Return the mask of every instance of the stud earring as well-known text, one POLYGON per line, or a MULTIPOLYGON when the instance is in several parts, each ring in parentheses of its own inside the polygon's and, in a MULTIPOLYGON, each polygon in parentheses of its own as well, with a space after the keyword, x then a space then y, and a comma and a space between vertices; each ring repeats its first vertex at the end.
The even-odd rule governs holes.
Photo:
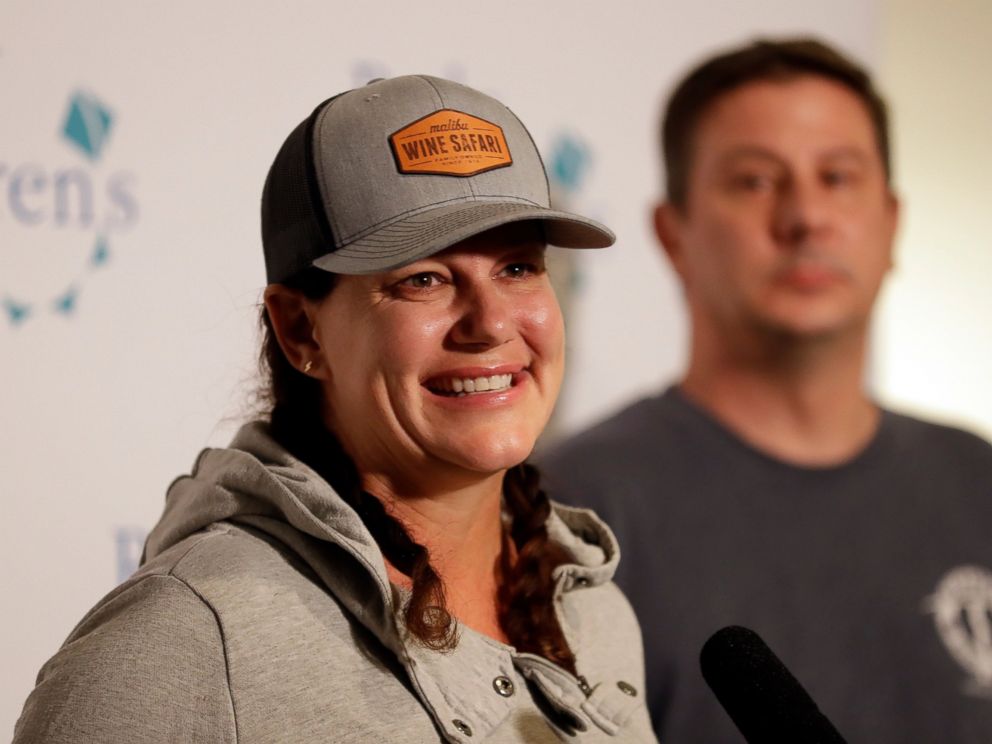
POLYGON ((313 362, 312 360, 308 360, 305 364, 303 368, 303 372, 305 373, 309 373, 313 366, 313 362))

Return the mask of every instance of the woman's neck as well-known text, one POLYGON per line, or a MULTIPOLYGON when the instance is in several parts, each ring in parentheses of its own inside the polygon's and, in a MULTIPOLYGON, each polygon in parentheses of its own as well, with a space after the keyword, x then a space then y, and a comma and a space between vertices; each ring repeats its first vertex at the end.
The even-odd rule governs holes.
MULTIPOLYGON (((498 575, 503 545, 502 510, 502 488, 503 474, 499 473, 466 485, 433 491, 430 496, 399 494, 387 481, 373 477, 363 478, 363 488, 381 500, 388 514, 400 522, 413 540, 427 549, 431 564, 443 583, 448 611, 464 625, 502 642, 508 641, 499 624, 497 603, 498 575)), ((387 572, 392 583, 408 588, 412 580, 387 561, 387 572)))

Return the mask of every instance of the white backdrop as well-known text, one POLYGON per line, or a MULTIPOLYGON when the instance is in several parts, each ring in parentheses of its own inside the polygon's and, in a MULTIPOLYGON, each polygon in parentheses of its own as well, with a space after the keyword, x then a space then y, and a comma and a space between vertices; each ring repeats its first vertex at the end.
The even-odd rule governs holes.
POLYGON ((895 406, 962 425, 992 439, 992 291, 992 212, 989 208, 989 172, 992 162, 992 88, 975 74, 992 66, 992 4, 984 0, 963 0, 937 5, 924 0, 893 1, 882 28, 878 70, 886 91, 894 105, 896 178, 903 198, 903 216, 895 272, 888 282, 877 319, 873 382, 887 402, 895 406))
POLYGON ((264 174, 284 136, 326 96, 382 76, 418 71, 455 78, 495 95, 517 111, 558 173, 558 187, 573 207, 606 221, 620 237, 615 249, 579 255, 570 320, 570 372, 558 423, 565 431, 590 422, 635 396, 660 387, 682 364, 685 329, 677 292, 649 234, 648 209, 658 192, 655 122, 662 93, 692 60, 718 46, 760 33, 817 32, 874 65, 877 33, 874 2, 860 0, 689 3, 568 1, 437 4, 175 0, 171 2, 7 0, 0 8, 0 359, 2 363, 0 456, 3 511, 0 532, 4 610, 0 618, 0 740, 10 732, 39 667, 88 608, 129 570, 173 476, 187 471, 201 446, 224 443, 248 410, 255 376, 255 321, 263 276, 257 211, 264 174))

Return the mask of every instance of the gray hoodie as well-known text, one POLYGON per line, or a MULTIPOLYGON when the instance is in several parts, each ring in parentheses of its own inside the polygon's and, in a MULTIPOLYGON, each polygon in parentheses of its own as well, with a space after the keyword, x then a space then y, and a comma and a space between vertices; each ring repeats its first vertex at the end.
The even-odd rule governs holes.
POLYGON ((440 654, 407 638, 399 618, 404 594, 388 581, 382 554, 356 513, 318 475, 275 443, 262 423, 245 425, 228 448, 203 450, 191 476, 180 478, 169 489, 164 515, 148 537, 143 567, 87 614, 55 656, 44 665, 15 729, 15 742, 242 742, 556 742, 655 741, 644 704, 642 647, 638 627, 627 602, 611 581, 619 556, 614 536, 591 512, 556 505, 548 523, 549 534, 572 554, 573 562, 556 568, 558 614, 583 680, 534 655, 520 652, 460 625, 457 649, 440 654))

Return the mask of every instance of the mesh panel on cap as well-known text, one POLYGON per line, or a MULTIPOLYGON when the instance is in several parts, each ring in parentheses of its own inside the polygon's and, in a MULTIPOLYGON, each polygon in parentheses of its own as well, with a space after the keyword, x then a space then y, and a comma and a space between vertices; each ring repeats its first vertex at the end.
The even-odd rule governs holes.
POLYGON ((310 265, 313 259, 334 250, 334 239, 323 210, 314 173, 311 144, 313 121, 325 102, 290 134, 279 151, 267 176, 262 197, 262 235, 268 283, 280 282, 310 265))

